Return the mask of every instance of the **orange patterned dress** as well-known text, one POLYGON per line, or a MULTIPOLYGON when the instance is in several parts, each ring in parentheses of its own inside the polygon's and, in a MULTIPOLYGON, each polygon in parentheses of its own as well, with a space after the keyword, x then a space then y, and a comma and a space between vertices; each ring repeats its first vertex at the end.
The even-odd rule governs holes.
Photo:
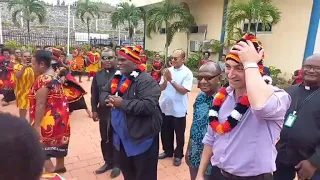
POLYGON ((73 60, 71 62, 71 68, 70 66, 71 71, 78 72, 83 72, 85 68, 85 63, 83 55, 83 52, 80 50, 75 49, 73 52, 73 60))
POLYGON ((61 83, 50 75, 39 75, 35 81, 29 92, 30 106, 30 120, 32 125, 34 125, 35 118, 36 104, 36 93, 39 89, 44 88, 48 88, 49 90, 45 112, 40 124, 41 128, 41 140, 43 144, 45 153, 49 157, 63 157, 67 155, 70 135, 70 129, 69 110, 68 106, 67 97, 65 96, 63 88, 61 83))

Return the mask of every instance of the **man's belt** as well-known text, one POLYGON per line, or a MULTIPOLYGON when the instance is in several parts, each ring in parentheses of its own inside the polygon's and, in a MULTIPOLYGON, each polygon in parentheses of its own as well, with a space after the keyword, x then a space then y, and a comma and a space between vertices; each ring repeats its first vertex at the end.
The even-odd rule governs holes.
POLYGON ((232 179, 243 179, 252 180, 259 179, 268 180, 272 180, 273 178, 273 177, 272 173, 266 173, 255 176, 237 176, 227 172, 225 170, 221 169, 220 170, 222 175, 227 178, 232 179))

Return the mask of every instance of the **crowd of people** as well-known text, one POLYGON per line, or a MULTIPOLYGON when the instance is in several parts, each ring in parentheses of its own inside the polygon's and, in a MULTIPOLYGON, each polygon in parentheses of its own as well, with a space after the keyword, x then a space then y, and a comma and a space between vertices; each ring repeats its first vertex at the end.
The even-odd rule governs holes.
POLYGON ((17 49, 14 54, 3 46, 1 53, 0 85, 3 96, 3 107, 15 99, 21 118, 25 118, 29 109, 29 122, 33 129, 26 122, 18 118, 4 113, 0 114, 1 151, 0 156, 1 163, 0 176, 10 180, 22 179, 28 176, 30 180, 38 180, 43 172, 58 174, 45 174, 45 176, 56 176, 67 171, 64 164, 64 158, 68 153, 68 146, 71 133, 70 122, 70 113, 76 110, 85 109, 94 121, 99 121, 102 154, 105 164, 94 172, 98 174, 111 170, 111 178, 117 177, 122 171, 125 180, 157 180, 158 159, 172 158, 173 166, 180 166, 184 159, 189 168, 190 180, 293 180, 297 176, 299 180, 320 180, 320 126, 319 122, 320 74, 320 54, 315 54, 305 60, 300 71, 294 75, 299 76, 301 80, 285 90, 273 86, 270 74, 264 64, 264 49, 261 42, 252 34, 245 34, 218 63, 209 59, 210 53, 206 52, 196 77, 200 91, 193 105, 193 118, 186 152, 184 153, 186 124, 189 105, 189 93, 192 89, 194 75, 185 64, 186 53, 180 49, 173 51, 167 65, 162 62, 159 54, 155 55, 150 74, 145 67, 148 58, 140 46, 132 46, 118 47, 114 50, 107 48, 98 53, 94 46, 90 52, 83 52, 79 46, 74 52, 72 60, 67 60, 63 50, 47 47, 43 50, 38 50, 34 55, 17 49), (86 71, 89 81, 92 76, 91 95, 91 110, 89 110, 83 97, 86 93, 81 84, 81 76, 86 71), (163 151, 159 153, 159 141, 161 140, 163 151), (51 158, 56 158, 56 166, 52 163, 51 158), (73 75, 79 75, 79 81, 75 79, 73 75))

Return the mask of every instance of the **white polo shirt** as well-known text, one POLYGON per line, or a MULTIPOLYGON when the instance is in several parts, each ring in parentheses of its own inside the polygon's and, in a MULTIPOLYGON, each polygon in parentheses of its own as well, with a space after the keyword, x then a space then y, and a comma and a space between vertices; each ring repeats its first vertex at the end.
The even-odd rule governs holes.
MULTIPOLYGON (((180 117, 184 117, 188 111, 188 107, 189 103, 188 93, 184 94, 179 93, 171 84, 172 83, 168 82, 167 85, 166 89, 163 91, 159 101, 162 112, 163 113, 168 116, 173 116, 178 118, 180 117)), ((173 66, 167 69, 171 72, 172 78, 172 80, 176 83, 182 86, 188 90, 191 91, 193 82, 193 75, 190 69, 184 65, 177 69, 176 70, 173 66)), ((163 77, 162 76, 160 83, 161 85, 164 81, 163 77)))

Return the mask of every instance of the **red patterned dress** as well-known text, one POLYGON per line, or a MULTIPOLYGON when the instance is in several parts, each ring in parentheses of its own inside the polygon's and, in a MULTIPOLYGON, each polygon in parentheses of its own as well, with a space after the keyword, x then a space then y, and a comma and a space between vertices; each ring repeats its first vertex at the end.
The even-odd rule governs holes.
POLYGON ((152 64, 152 67, 151 76, 159 83, 161 79, 161 70, 163 66, 163 62, 161 61, 154 60, 152 64))
POLYGON ((0 73, 0 80, 1 92, 4 96, 4 100, 5 102, 9 102, 15 100, 14 90, 15 84, 14 66, 14 62, 9 59, 4 59, 6 60, 1 60, 0 73))
POLYGON ((35 118, 36 102, 36 93, 39 89, 44 88, 48 88, 49 90, 44 116, 42 117, 40 125, 41 129, 41 140, 44 146, 44 150, 47 157, 65 157, 67 154, 70 135, 70 129, 69 110, 68 105, 67 98, 64 93, 64 90, 60 82, 55 79, 50 75, 39 75, 35 81, 29 92, 30 106, 30 120, 32 125, 34 125, 35 118))

